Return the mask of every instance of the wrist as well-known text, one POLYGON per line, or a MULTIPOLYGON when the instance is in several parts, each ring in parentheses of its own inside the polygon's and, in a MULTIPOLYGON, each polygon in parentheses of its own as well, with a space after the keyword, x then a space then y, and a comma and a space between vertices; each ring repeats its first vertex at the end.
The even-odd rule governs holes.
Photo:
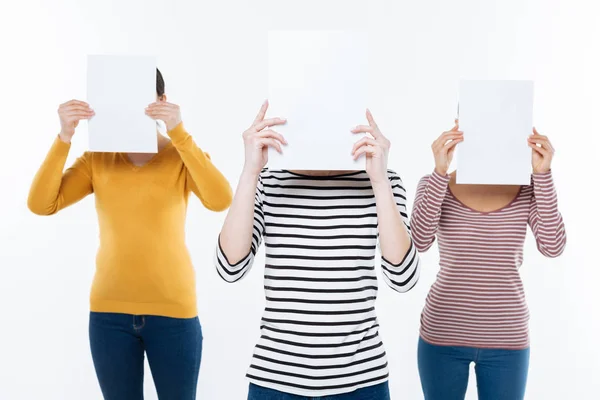
POLYGON ((61 131, 58 136, 61 141, 65 143, 70 144, 73 135, 68 135, 64 133, 61 131))
POLYGON ((436 166, 434 170, 436 173, 443 177, 445 177, 447 174, 448 170, 446 169, 440 168, 436 166))
POLYGON ((550 172, 551 168, 541 168, 535 169, 534 167, 533 172, 535 174, 546 174, 550 172))
POLYGON ((391 186, 389 181, 387 178, 383 181, 371 181, 371 183, 373 190, 374 194, 377 196, 385 193, 391 191, 391 186))
POLYGON ((245 166, 244 167, 240 176, 240 181, 247 181, 245 180, 254 181, 258 181, 259 176, 260 174, 260 170, 256 171, 252 169, 245 166))

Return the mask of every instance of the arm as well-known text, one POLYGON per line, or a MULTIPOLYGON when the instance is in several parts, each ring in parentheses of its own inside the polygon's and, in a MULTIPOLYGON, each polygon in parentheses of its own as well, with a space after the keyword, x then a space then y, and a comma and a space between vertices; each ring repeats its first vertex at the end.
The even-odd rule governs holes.
POLYGON ((463 134, 459 129, 458 120, 455 120, 455 124, 453 128, 444 132, 433 142, 431 146, 435 162, 435 168, 432 174, 421 179, 418 186, 411 219, 411 223, 414 243, 417 248, 420 252, 424 252, 428 250, 435 240, 441 214, 441 207, 444 200, 450 177, 447 173, 451 163, 455 149, 457 144, 463 141, 463 134))
POLYGON ((536 173, 532 174, 533 186, 533 196, 531 202, 528 222, 534 234, 539 251, 545 256, 550 257, 556 257, 563 253, 566 243, 566 236, 564 223, 557 205, 557 197, 553 181, 551 171, 543 173, 536 173))
POLYGON ((435 240, 441 214, 441 207, 443 202, 450 177, 449 175, 443 176, 434 171, 431 175, 422 178, 419 183, 411 217, 411 224, 414 243, 417 249, 422 252, 427 251, 431 246, 435 240))
POLYGON ((379 240, 382 256, 382 267, 384 279, 390 287, 399 292, 407 292, 417 283, 420 271, 420 262, 417 250, 412 242, 406 207, 406 192, 399 177, 390 171, 388 184, 374 185, 379 233, 379 240))
POLYGON ((232 203, 219 236, 215 259, 215 265, 220 276, 226 281, 232 283, 243 278, 253 265, 254 257, 260 245, 265 228, 264 217, 262 210, 263 198, 262 180, 244 172, 241 177, 232 203))
POLYGON ((73 165, 63 173, 63 171, 71 144, 63 142, 58 136, 54 142, 46 158, 37 173, 30 188, 28 199, 28 208, 34 213, 40 215, 51 215, 68 206, 75 203, 93 192, 91 167, 88 153, 77 159, 73 165))
POLYGON ((269 105, 265 100, 251 127, 243 133, 245 152, 245 163, 232 204, 230 208, 219 236, 215 259, 215 265, 220 276, 227 282, 235 282, 244 277, 251 267, 265 231, 264 215, 262 210, 264 194, 260 172, 267 162, 268 152, 268 147, 272 147, 281 153, 281 145, 286 143, 282 135, 268 128, 277 125, 285 124, 285 120, 280 118, 264 119, 269 105))
POLYGON ((195 143, 190 134, 185 131, 182 123, 180 123, 168 132, 174 146, 177 150, 187 170, 186 177, 186 190, 192 191, 201 201, 206 208, 215 211, 223 211, 231 204, 232 196, 232 191, 230 185, 225 177, 221 173, 212 163, 209 156, 200 149, 195 143))

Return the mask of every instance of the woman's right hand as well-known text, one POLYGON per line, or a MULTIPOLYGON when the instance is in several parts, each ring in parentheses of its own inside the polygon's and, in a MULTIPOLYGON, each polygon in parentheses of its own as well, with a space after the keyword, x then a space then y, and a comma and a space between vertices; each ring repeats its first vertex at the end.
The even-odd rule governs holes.
POLYGON ((75 132, 75 128, 77 127, 80 120, 85 119, 89 119, 94 116, 94 112, 86 102, 76 100, 72 100, 60 105, 58 109, 59 119, 60 117, 61 130, 59 136, 63 142, 70 143, 71 139, 75 132))
POLYGON ((435 171, 442 176, 446 176, 451 163, 455 148, 456 145, 464 140, 462 131, 459 131, 458 120, 455 120, 455 126, 450 130, 442 133, 442 134, 438 139, 434 141, 431 147, 434 155, 435 163, 435 171))
POLYGON ((258 176, 268 161, 268 146, 275 148, 278 152, 282 153, 281 144, 288 144, 282 135, 270 129, 272 126, 285 124, 287 120, 280 118, 274 118, 264 119, 268 108, 268 101, 265 101, 260 110, 251 127, 244 132, 243 135, 245 150, 245 160, 244 171, 253 176, 258 176))

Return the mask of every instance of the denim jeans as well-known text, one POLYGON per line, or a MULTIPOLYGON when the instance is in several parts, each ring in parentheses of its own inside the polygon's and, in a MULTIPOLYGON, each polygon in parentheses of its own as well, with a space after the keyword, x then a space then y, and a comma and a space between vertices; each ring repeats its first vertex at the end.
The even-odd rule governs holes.
POLYGON ((418 348, 418 365, 422 388, 426 400, 463 400, 467 389, 470 363, 475 363, 478 395, 479 400, 522 400, 524 397, 527 379, 529 362, 529 349, 517 350, 489 349, 479 348, 433 345, 420 338, 418 348))
POLYGON ((196 398, 196 390, 201 358, 202 344, 202 333, 198 318, 182 319, 154 316, 136 316, 128 314, 102 313, 90 312, 89 332, 91 351, 98 380, 105 400, 143 400, 144 352, 148 357, 148 361, 159 399, 174 400, 191 400, 196 398))
POLYGON ((388 382, 383 383, 363 388, 362 388, 352 392, 336 395, 317 397, 312 397, 300 396, 286 393, 256 385, 251 383, 249 389, 248 400, 390 400, 390 396, 388 382))

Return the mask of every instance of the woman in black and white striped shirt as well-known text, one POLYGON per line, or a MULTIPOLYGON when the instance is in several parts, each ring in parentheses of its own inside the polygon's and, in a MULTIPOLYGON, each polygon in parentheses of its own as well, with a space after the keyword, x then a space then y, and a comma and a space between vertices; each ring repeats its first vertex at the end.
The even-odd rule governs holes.
POLYGON ((267 150, 270 145, 279 152, 286 139, 269 127, 284 124, 285 120, 278 118, 264 119, 269 104, 265 102, 252 126, 244 133, 245 149, 245 164, 234 199, 221 232, 215 259, 218 272, 226 282, 236 282, 247 274, 262 240, 266 246, 265 282, 266 308, 261 323, 261 336, 247 374, 250 381, 248 400, 293 399, 327 396, 337 399, 389 399, 387 359, 378 332, 379 327, 374 308, 377 291, 377 281, 374 263, 377 241, 382 253, 382 270, 386 283, 398 292, 406 292, 414 286, 419 276, 419 259, 409 233, 405 191, 399 177, 387 168, 389 142, 382 134, 367 110, 368 126, 357 126, 352 133, 370 133, 357 142, 352 150, 355 158, 366 156, 366 171, 339 173, 332 171, 299 172, 263 169, 267 161, 267 150))

